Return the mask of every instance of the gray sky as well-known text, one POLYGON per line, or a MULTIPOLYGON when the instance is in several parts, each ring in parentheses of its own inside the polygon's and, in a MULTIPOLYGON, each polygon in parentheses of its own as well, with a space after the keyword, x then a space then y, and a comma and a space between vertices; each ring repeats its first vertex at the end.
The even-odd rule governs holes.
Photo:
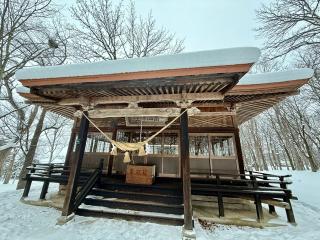
MULTIPOLYGON (((255 10, 261 6, 262 2, 267 3, 272 0, 135 0, 137 12, 143 15, 147 15, 150 10, 155 18, 158 26, 163 26, 172 32, 176 33, 177 37, 185 39, 185 51, 209 50, 210 49, 235 47, 250 46, 262 47, 262 43, 261 39, 256 39, 254 29, 257 25, 255 17, 255 10)), ((69 6, 76 1, 72 0, 67 2, 69 6)), ((56 0, 60 3, 63 3, 63 0, 56 0)))
POLYGON ((173 0, 136 0, 136 8, 143 13, 147 13, 150 8, 159 25, 163 25, 171 31, 176 33, 178 37, 185 38, 186 51, 204 50, 209 49, 234 47, 245 46, 262 46, 262 41, 256 39, 254 29, 256 26, 255 13, 255 9, 259 8, 262 2, 261 0, 173 0))

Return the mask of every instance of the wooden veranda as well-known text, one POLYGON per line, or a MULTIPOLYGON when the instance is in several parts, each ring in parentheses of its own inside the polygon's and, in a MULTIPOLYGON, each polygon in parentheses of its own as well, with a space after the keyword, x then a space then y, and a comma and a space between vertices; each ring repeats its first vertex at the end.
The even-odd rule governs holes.
MULTIPOLYGON (((181 179, 173 178, 156 178, 154 185, 137 185, 125 183, 125 175, 111 175, 105 174, 101 171, 102 166, 96 171, 81 171, 79 182, 81 189, 77 194, 73 206, 73 211, 80 215, 119 218, 138 221, 152 221, 165 224, 184 225, 184 220, 180 217, 183 213, 183 202, 182 183, 181 179), (94 209, 79 208, 80 202, 87 205, 138 211, 164 213, 177 215, 176 217, 145 215, 136 215, 132 213, 117 213, 94 209), (100 180, 91 181, 96 178, 100 180)), ((291 203, 292 199, 297 199, 288 188, 292 182, 287 179, 292 175, 277 175, 245 170, 245 174, 210 174, 208 178, 192 178, 191 183, 191 193, 195 196, 213 196, 217 197, 217 203, 218 214, 221 218, 225 215, 223 197, 252 199, 256 206, 257 222, 263 219, 262 203, 268 204, 269 208, 269 213, 275 213, 275 207, 285 208, 288 222, 295 223, 295 220, 291 203)), ((58 183, 62 185, 67 185, 69 176, 68 175, 70 168, 60 164, 35 164, 29 167, 29 172, 26 177, 27 183, 23 193, 23 198, 27 197, 33 180, 43 182, 43 186, 39 198, 44 200, 50 183, 58 183)))

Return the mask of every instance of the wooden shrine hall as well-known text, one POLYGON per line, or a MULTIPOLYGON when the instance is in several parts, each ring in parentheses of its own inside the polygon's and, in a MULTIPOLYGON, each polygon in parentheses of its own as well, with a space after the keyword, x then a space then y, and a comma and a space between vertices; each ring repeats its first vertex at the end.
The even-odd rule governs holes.
POLYGON ((257 221, 263 219, 262 203, 268 203, 270 213, 275 212, 275 206, 285 206, 289 223, 295 221, 290 201, 295 198, 287 187, 290 182, 285 177, 245 170, 239 135, 239 125, 261 113, 287 97, 297 94, 299 90, 313 75, 313 69, 298 69, 289 71, 257 74, 248 73, 261 54, 259 49, 248 47, 205 51, 141 58, 90 63, 43 67, 27 67, 17 72, 16 77, 24 87, 18 89, 18 93, 30 103, 38 105, 50 111, 74 121, 65 163, 52 165, 38 164, 30 167, 30 172, 26 177, 27 181, 24 196, 27 196, 32 181, 44 181, 40 198, 44 199, 50 182, 56 182, 66 186, 65 199, 62 215, 67 217, 74 213, 79 215, 118 218, 140 221, 153 221, 162 223, 183 225, 185 230, 193 230, 193 196, 217 196, 219 216, 224 216, 224 197, 252 199, 256 205, 257 221))

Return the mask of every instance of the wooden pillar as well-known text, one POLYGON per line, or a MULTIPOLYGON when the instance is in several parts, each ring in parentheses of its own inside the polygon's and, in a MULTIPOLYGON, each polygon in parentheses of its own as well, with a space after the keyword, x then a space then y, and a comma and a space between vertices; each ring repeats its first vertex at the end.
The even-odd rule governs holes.
MULTIPOLYGON (((76 132, 74 132, 74 128, 73 128, 70 136, 67 152, 66 154, 64 166, 67 167, 70 165, 70 161, 71 155, 73 151, 74 146, 76 138, 76 132)), ((73 120, 75 121, 74 126, 75 128, 76 120, 73 120)))
POLYGON ((241 146, 240 138, 239 134, 239 130, 237 127, 234 132, 236 148, 237 153, 238 163, 240 174, 244 174, 245 173, 244 168, 244 163, 242 151, 241 146))
POLYGON ((191 190, 190 167, 189 144, 189 139, 188 120, 188 116, 187 111, 184 110, 186 109, 181 109, 182 112, 185 111, 180 118, 180 153, 182 172, 183 188, 184 210, 184 229, 189 230, 193 230, 192 217, 192 213, 191 190))
MULTIPOLYGON (((110 155, 109 158, 108 164, 108 168, 107 175, 109 176, 113 175, 112 174, 113 165, 114 155, 110 155)), ((116 140, 117 133, 117 129, 115 128, 113 128, 112 136, 112 140, 116 140)), ((110 151, 112 147, 110 144, 110 151)))
MULTIPOLYGON (((218 201, 219 217, 224 217, 224 210, 223 197, 221 192, 218 192, 218 193, 217 197, 218 201)), ((216 182, 218 186, 221 185, 220 176, 218 175, 216 175, 216 182)))
MULTIPOLYGON (((79 177, 80 175, 81 167, 85 149, 88 131, 89 126, 89 122, 87 118, 84 116, 82 116, 80 124, 80 127, 76 144, 75 156, 73 160, 71 165, 67 188, 62 214, 63 216, 67 216, 71 214, 74 210, 74 203, 77 191, 79 177)), ((88 112, 84 112, 85 115, 88 112)))

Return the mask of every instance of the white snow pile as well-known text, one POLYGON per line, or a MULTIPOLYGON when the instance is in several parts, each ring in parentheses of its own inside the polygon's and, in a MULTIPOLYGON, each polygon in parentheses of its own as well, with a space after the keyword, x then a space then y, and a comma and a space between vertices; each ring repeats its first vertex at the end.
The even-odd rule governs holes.
POLYGON ((241 64, 249 64, 257 62, 260 56, 260 49, 253 47, 244 47, 240 48, 232 48, 203 51, 183 53, 177 54, 156 56, 140 58, 123 59, 110 61, 104 61, 91 63, 71 64, 57 66, 37 67, 27 67, 17 71, 15 76, 18 80, 25 79, 33 79, 52 78, 65 77, 90 76, 104 74, 112 74, 133 72, 148 71, 163 70, 185 68, 206 67, 241 64))
MULTIPOLYGON (((132 222, 122 220, 104 219, 76 216, 74 220, 64 225, 60 226, 56 225, 57 218, 60 216, 60 212, 53 208, 32 206, 24 204, 19 201, 22 191, 18 191, 14 190, 15 185, 0 185, 0 240, 66 240, 112 240, 116 239, 145 240, 176 240, 181 239, 181 227, 169 226, 147 223, 132 222)), ((286 239, 291 240, 320 240, 320 210, 319 205, 320 193, 318 185, 320 181, 320 173, 302 172, 293 172, 293 180, 294 184, 290 187, 299 200, 293 202, 294 212, 298 226, 291 225, 261 229, 246 227, 215 225, 210 229, 203 229, 197 221, 195 223, 195 230, 198 240, 210 240, 215 239, 224 240, 228 239, 247 240, 277 239, 278 240, 286 239)), ((40 184, 34 184, 31 189, 30 194, 30 199, 39 197, 41 186, 40 184)), ((285 211, 282 209, 276 208, 279 218, 277 222, 285 224, 286 220, 285 211)), ((50 187, 49 192, 57 190, 57 185, 50 187)), ((283 171, 276 173, 284 174, 288 173, 283 171)))

